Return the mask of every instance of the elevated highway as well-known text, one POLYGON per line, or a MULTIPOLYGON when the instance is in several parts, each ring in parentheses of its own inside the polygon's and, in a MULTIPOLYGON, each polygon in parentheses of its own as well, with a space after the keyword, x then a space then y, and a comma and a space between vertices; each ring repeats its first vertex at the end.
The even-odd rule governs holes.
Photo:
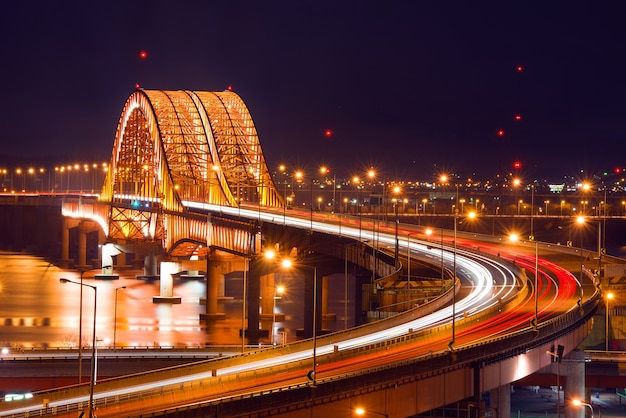
MULTIPOLYGON (((575 349, 590 332, 590 320, 601 299, 595 277, 581 267, 579 278, 554 263, 502 245, 496 240, 479 241, 477 236, 458 233, 455 216, 454 231, 441 231, 441 241, 426 238, 423 228, 377 222, 360 217, 316 214, 312 211, 286 211, 285 198, 277 191, 264 158, 252 119, 242 99, 233 92, 135 91, 124 106, 116 135, 110 167, 98 201, 65 201, 62 213, 85 230, 87 222, 97 225, 111 244, 143 246, 149 252, 157 250, 163 258, 208 257, 216 247, 250 259, 259 256, 266 245, 290 249, 279 240, 264 243, 263 224, 270 224, 367 243, 374 256, 367 258, 373 272, 370 292, 384 289, 385 281, 402 279, 402 259, 416 259, 442 268, 451 279, 446 292, 439 298, 395 316, 343 332, 319 336, 313 319, 313 338, 287 346, 248 352, 230 357, 99 381, 92 386, 65 387, 41 393, 19 403, 0 403, 0 415, 20 417, 40 415, 73 416, 86 409, 100 417, 161 415, 182 416, 323 416, 349 410, 358 402, 370 402, 379 412, 392 417, 409 416, 466 399, 480 406, 481 393, 494 390, 505 394, 507 385, 549 365, 554 357, 545 353, 563 345, 563 355, 575 349), (379 263, 378 252, 391 256, 392 263, 379 263), (400 245, 399 237, 406 237, 406 245, 400 245)), ((318 281, 315 261, 306 245, 282 253, 294 253, 295 262, 313 276, 314 288, 318 281)), ((584 397, 584 378, 577 374, 570 378, 571 394, 584 397)), ((500 418, 506 418, 506 399, 499 401, 500 418)), ((112 266, 103 256, 103 274, 110 274, 112 266)), ((84 253, 79 252, 79 266, 87 261, 84 253)), ((314 291, 313 318, 318 316, 314 291)), ((209 290, 216 285, 209 279, 209 290)))
MULTIPOLYGON (((343 407, 365 396, 383 396, 387 405, 407 405, 400 411, 393 412, 389 416, 407 416, 465 399, 474 399, 479 394, 528 375, 550 364, 551 358, 544 353, 556 344, 566 346, 568 351, 578 346, 589 332, 589 319, 597 308, 599 294, 593 284, 585 284, 584 303, 577 305, 582 287, 574 275, 543 259, 539 260, 540 274, 538 300, 539 327, 533 327, 534 303, 532 284, 520 269, 532 272, 533 258, 520 251, 503 250, 500 245, 474 241, 459 235, 457 248, 450 246, 452 238, 448 231, 443 240, 443 250, 434 243, 418 239, 408 241, 402 252, 435 264, 443 261, 446 269, 456 269, 459 279, 457 299, 451 306, 451 291, 442 300, 367 326, 309 340, 283 348, 272 348, 216 360, 98 382, 94 396, 99 416, 140 415, 152 410, 156 414, 179 414, 186 410, 190 416, 218 411, 221 416, 236 416, 263 412, 264 414, 289 413, 295 416, 312 407, 316 416, 331 408, 343 407), (314 386, 307 375, 314 367, 317 373, 314 386), (261 405, 253 400, 260 396, 268 400, 261 405), (456 337, 451 341, 453 327, 456 337)), ((57 391, 39 394, 12 410, 2 404, 2 414, 17 416, 42 412, 68 416, 85 407, 89 397, 83 388, 68 387, 57 391)), ((238 208, 240 216, 259 217, 265 222, 299 225, 314 232, 337 233, 339 226, 315 217, 306 219, 306 214, 279 219, 276 213, 238 208)), ((341 224, 341 235, 375 239, 368 223, 360 219, 360 226, 341 224)), ((396 231, 387 231, 384 226, 377 234, 381 251, 394 251, 396 231)))

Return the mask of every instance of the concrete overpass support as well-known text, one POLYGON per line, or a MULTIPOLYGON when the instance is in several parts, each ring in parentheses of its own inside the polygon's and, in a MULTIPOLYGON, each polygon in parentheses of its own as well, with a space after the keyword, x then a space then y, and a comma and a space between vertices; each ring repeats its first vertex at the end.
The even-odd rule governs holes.
POLYGON ((584 352, 576 350, 567 355, 563 360, 560 366, 560 371, 564 378, 564 399, 565 397, 564 414, 565 418, 584 418, 588 412, 588 407, 582 406, 575 406, 571 403, 573 399, 579 399, 584 402, 590 403, 590 393, 585 387, 585 365, 584 352))
POLYGON ((62 233, 61 242, 61 260, 60 260, 62 267, 67 268, 75 261, 69 258, 70 236, 70 229, 71 229, 79 225, 77 220, 64 218, 63 221, 62 233))
POLYGON ((225 313, 218 311, 218 299, 220 295, 220 285, 224 282, 223 268, 223 264, 220 259, 215 250, 211 249, 208 255, 206 263, 206 313, 200 315, 200 320, 221 320, 225 319, 225 313))
POLYGON ((336 320, 336 313, 329 313, 329 276, 325 276, 321 278, 321 293, 320 291, 321 299, 321 314, 322 318, 321 329, 331 329, 329 323, 336 320))
POLYGON ((143 278, 159 278, 157 268, 158 264, 157 257, 153 249, 150 249, 150 253, 145 256, 144 261, 144 273, 143 278))
POLYGON ((77 263, 79 269, 85 269, 91 267, 87 265, 86 259, 87 245, 87 233, 89 232, 89 228, 86 222, 80 221, 78 228, 78 258, 77 263))
MULTIPOLYGON (((488 409, 492 412, 491 416, 495 416, 499 418, 510 418, 511 402, 511 384, 504 384, 499 387, 494 389, 490 391, 490 405, 488 409), (493 414, 494 410, 496 414, 493 414)), ((483 410, 481 412, 481 416, 484 416, 483 410)))
POLYGON ((259 301, 261 292, 261 279, 263 272, 263 260, 253 259, 249 261, 249 269, 247 279, 246 299, 245 301, 248 320, 248 324, 247 328, 244 332, 247 337, 250 344, 254 344, 258 343, 260 337, 267 336, 267 331, 261 330, 259 324, 260 320, 259 309, 260 305, 259 301))
POLYGON ((181 268, 180 264, 175 262, 161 262, 160 269, 160 296, 153 296, 153 303, 162 303, 181 304, 181 298, 173 295, 173 274, 178 273, 181 268))

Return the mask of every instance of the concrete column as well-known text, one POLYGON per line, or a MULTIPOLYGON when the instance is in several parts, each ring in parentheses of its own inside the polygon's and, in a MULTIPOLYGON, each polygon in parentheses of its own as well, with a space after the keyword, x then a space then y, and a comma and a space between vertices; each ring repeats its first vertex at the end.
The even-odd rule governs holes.
POLYGON ((145 256, 144 261, 144 277, 149 278, 154 278, 158 277, 157 267, 158 263, 157 262, 157 257, 155 253, 151 250, 149 254, 145 256))
POLYGON ((321 312, 322 322, 319 328, 327 330, 331 329, 330 322, 336 321, 336 313, 329 313, 329 276, 323 276, 321 279, 321 293, 320 291, 321 299, 321 312))
POLYGON ((322 311, 321 307, 322 303, 322 292, 321 279, 319 270, 316 278, 317 280, 317 286, 314 286, 314 270, 311 269, 301 270, 304 277, 304 324, 302 337, 307 338, 311 338, 313 335, 313 325, 314 303, 316 306, 316 334, 319 335, 319 330, 323 327, 322 318, 322 311), (314 289, 317 289, 317 295, 314 295, 314 289))
POLYGON ((70 225, 67 219, 65 217, 63 220, 62 234, 61 243, 61 259, 65 262, 69 262, 69 235, 70 225))
POLYGON ((259 325, 259 309, 260 285, 262 273, 262 263, 258 260, 250 260, 247 283, 248 287, 246 294, 246 310, 248 317, 248 329, 244 332, 251 344, 258 342, 259 337, 267 335, 267 332, 261 332, 259 325))
POLYGON ((215 253, 215 250, 211 249, 206 261, 206 313, 200 315, 200 320, 221 320, 225 319, 225 313, 218 312, 218 300, 220 288, 220 283, 223 282, 223 277, 222 264, 215 253))
POLYGON ((86 256, 87 246, 87 236, 88 228, 84 221, 79 223, 78 230, 78 258, 77 263, 79 268, 87 268, 86 256))
POLYGON ((565 397, 564 413, 565 418, 584 418, 589 408, 585 406, 576 407, 571 404, 571 400, 578 399, 590 404, 590 400, 585 388, 585 369, 584 352, 576 350, 566 355, 560 366, 560 371, 564 378, 564 389, 565 397))
POLYGON ((180 265, 175 262, 161 262, 160 269, 160 296, 153 296, 153 303, 164 303, 181 304, 181 298, 173 295, 173 274, 174 274, 180 271, 180 265))
POLYGON ((271 320, 273 316, 274 301, 275 281, 275 277, 273 272, 269 274, 264 275, 260 277, 261 285, 261 320, 271 320))
POLYGON ((491 414, 491 416, 496 416, 499 418, 510 418, 511 402, 511 384, 504 384, 499 387, 494 389, 490 391, 490 407, 494 409, 498 414, 491 414))

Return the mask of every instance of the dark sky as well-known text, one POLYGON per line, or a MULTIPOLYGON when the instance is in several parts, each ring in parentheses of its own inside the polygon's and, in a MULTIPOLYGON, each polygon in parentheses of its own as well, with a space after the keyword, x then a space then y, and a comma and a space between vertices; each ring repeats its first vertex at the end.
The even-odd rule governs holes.
POLYGON ((311 169, 327 163, 340 175, 354 173, 373 165, 388 177, 401 176, 428 178, 441 170, 486 177, 520 159, 526 171, 546 176, 595 172, 626 166, 626 1, 611 1, 319 1, 38 1, 1 3, 0 13, 2 101, 2 155, 35 159, 46 157, 101 161, 109 159, 121 110, 137 82, 147 89, 220 91, 230 86, 241 95, 252 113, 268 163, 273 167, 283 162, 311 169), (138 56, 143 49, 149 54, 145 61, 138 56), (334 132, 329 139, 323 134, 328 128, 334 132), (506 133, 500 141, 497 132, 501 128, 506 133))

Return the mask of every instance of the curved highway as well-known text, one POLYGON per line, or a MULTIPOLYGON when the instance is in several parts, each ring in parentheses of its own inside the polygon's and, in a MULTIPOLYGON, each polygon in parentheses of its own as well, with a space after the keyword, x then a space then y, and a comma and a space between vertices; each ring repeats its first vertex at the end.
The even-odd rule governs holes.
MULTIPOLYGON (((519 268, 523 268, 534 276, 535 259, 522 252, 503 252, 500 246, 481 243, 481 253, 466 248, 469 244, 457 239, 456 251, 446 245, 443 249, 421 239, 406 243, 412 258, 418 258, 436 265, 442 262, 447 269, 455 269, 461 284, 456 303, 421 317, 414 311, 398 316, 407 319, 392 318, 354 329, 291 345, 284 348, 277 347, 218 360, 211 360, 161 371, 98 382, 94 395, 98 417, 140 414, 195 402, 206 401, 264 389, 309 384, 306 373, 314 367, 312 359, 316 357, 317 383, 334 376, 346 375, 362 369, 445 351, 528 327, 535 314, 535 302, 540 322, 577 307, 572 298, 580 285, 572 274, 546 260, 538 259, 539 272, 537 302, 532 295, 532 280, 520 280, 519 268), (377 351, 361 349, 376 343, 427 330, 433 330, 426 338, 415 338, 411 343, 392 347, 382 355, 377 351), (482 314, 481 320, 471 325, 458 326, 467 318, 482 314), (175 399, 153 395, 164 391, 176 391, 175 399), (344 359, 334 362, 337 353, 345 353, 344 359), (498 309, 514 300, 512 309, 498 309), (454 342, 451 341, 453 325, 457 324, 454 342), (186 391, 179 389, 188 384, 186 391)), ((202 206, 204 210, 231 211, 233 215, 242 215, 267 221, 365 240, 377 240, 380 247, 394 248, 396 236, 383 228, 376 235, 359 220, 360 228, 344 224, 340 226, 297 216, 279 217, 275 214, 250 210, 202 206)), ((62 391, 37 394, 31 399, 19 404, 0 403, 1 416, 23 416, 56 411, 58 416, 75 415, 79 405, 85 406, 90 398, 83 389, 66 388, 62 391), (47 408, 42 410, 43 399, 48 399, 47 408)))

